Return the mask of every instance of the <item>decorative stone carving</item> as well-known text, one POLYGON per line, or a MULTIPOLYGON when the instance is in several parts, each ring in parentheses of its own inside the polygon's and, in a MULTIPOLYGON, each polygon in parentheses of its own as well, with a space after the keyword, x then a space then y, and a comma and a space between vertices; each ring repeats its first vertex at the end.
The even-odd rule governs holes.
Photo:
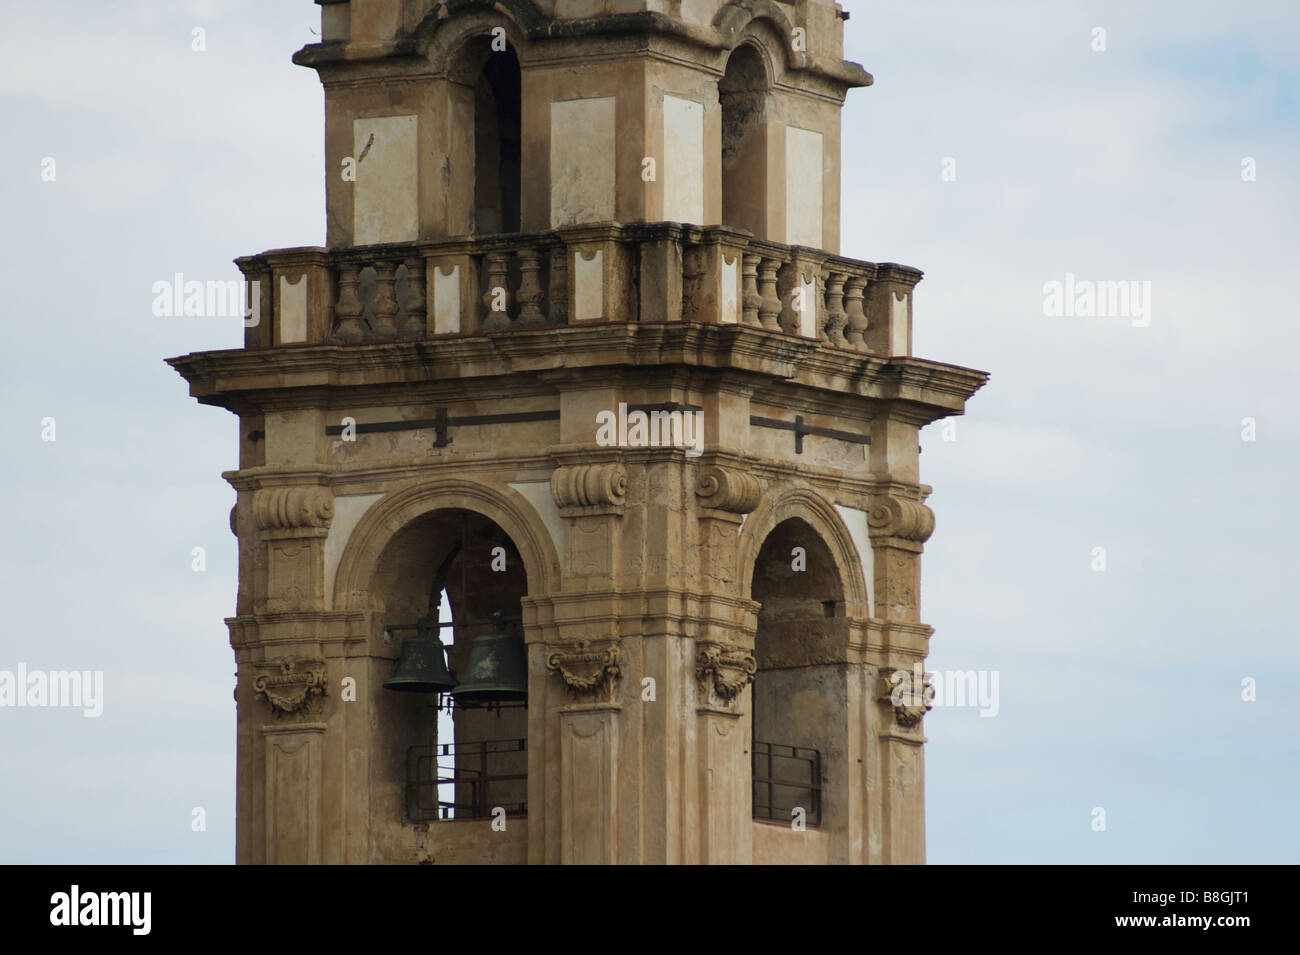
POLYGON ((256 491, 253 500, 253 515, 258 528, 264 530, 285 530, 299 528, 328 528, 334 512, 333 496, 329 489, 318 485, 265 488, 256 491))
POLYGON ((880 701, 892 707, 895 720, 901 728, 910 729, 917 726, 925 714, 932 708, 933 689, 930 682, 934 674, 922 673, 920 688, 916 687, 912 671, 895 668, 883 668, 879 671, 880 683, 880 701), (902 673, 903 677, 895 679, 895 673, 902 673))
POLYGON ((757 668, 756 659, 751 652, 739 648, 718 644, 706 644, 699 647, 696 660, 696 677, 706 691, 710 690, 721 700, 726 703, 732 702, 754 678, 757 668))
POLYGON ((254 689, 257 694, 265 698, 274 713, 284 715, 306 712, 315 698, 325 694, 325 663, 318 660, 296 660, 283 658, 256 665, 261 670, 267 671, 259 674, 254 681, 254 689))
POLYGON ((739 513, 751 513, 758 505, 762 496, 762 489, 758 480, 748 473, 719 466, 710 466, 701 471, 696 491, 704 506, 739 513))
POLYGON ((880 497, 872 502, 867 513, 867 520, 873 536, 892 537, 922 543, 930 537, 935 527, 935 518, 932 510, 922 503, 894 497, 880 497))
POLYGON ((551 481, 552 496, 558 507, 609 505, 620 505, 624 502, 627 486, 627 472, 617 463, 561 467, 553 473, 551 481))
POLYGON ((621 674, 621 654, 617 644, 611 643, 593 647, 586 641, 579 641, 573 650, 563 650, 550 653, 547 658, 547 669, 559 674, 564 683, 575 696, 597 696, 605 694, 612 690, 615 681, 621 674))

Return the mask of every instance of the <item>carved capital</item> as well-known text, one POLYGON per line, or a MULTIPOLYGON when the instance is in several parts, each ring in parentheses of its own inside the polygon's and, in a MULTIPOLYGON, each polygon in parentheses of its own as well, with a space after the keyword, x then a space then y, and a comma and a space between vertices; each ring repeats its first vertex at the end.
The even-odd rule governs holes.
POLYGON ((614 683, 621 674, 621 654, 617 643, 608 642, 593 647, 586 641, 579 641, 572 650, 561 650, 550 653, 546 661, 548 670, 557 673, 572 693, 578 697, 607 695, 611 693, 614 683))
POLYGON ((705 507, 716 508, 736 513, 749 513, 757 507, 762 497, 762 487, 755 477, 743 471, 714 465, 701 470, 695 492, 705 507))
POLYGON ((624 504, 627 486, 627 475, 623 467, 613 463, 570 466, 558 468, 552 475, 551 486, 554 502, 560 507, 577 507, 624 504))
POLYGON ((757 668, 756 659, 752 653, 737 647, 712 643, 699 646, 696 661, 696 676, 705 691, 713 694, 724 703, 731 703, 754 678, 757 668))
POLYGON ((880 668, 879 672, 880 684, 878 697, 881 703, 891 707, 897 724, 904 729, 911 729, 918 725, 926 712, 933 708, 932 702, 934 694, 932 683, 933 674, 920 672, 919 664, 910 670, 893 667, 880 668))
POLYGON ((934 512, 927 506, 918 502, 890 496, 874 498, 866 514, 871 536, 890 537, 922 543, 930 537, 935 527, 934 512))
POLYGON ((256 491, 253 500, 253 515, 258 528, 264 530, 289 530, 303 528, 328 528, 334 512, 333 496, 329 489, 318 485, 264 488, 256 491))
POLYGON ((325 663, 319 660, 296 660, 281 658, 264 663, 255 664, 260 672, 254 682, 254 691, 266 700, 275 715, 306 714, 317 697, 325 695, 325 663))

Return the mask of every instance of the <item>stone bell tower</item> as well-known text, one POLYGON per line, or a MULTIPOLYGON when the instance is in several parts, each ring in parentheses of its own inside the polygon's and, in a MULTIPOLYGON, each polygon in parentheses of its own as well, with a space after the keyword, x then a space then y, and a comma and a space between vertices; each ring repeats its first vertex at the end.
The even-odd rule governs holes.
POLYGON ((237 259, 250 295, 244 347, 171 359, 197 399, 237 414, 241 442, 231 526, 239 541, 238 599, 228 626, 238 668, 237 860, 242 863, 922 863, 924 856, 922 703, 890 697, 889 675, 924 661, 932 631, 919 617, 919 554, 935 523, 918 470, 918 428, 961 411, 986 374, 911 356, 914 268, 840 257, 840 113, 846 92, 872 78, 841 55, 845 12, 828 0, 319 0, 323 37, 293 58, 318 72, 325 90, 327 247, 279 249, 237 259), (474 706, 449 694, 393 692, 383 686, 430 633, 441 632, 451 674, 463 684, 487 637, 520 645, 519 701, 474 706))

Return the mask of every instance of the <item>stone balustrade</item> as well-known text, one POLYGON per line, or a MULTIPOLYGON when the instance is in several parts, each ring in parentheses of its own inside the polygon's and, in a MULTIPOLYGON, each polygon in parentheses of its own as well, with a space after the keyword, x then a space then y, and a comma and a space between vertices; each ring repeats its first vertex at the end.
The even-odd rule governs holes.
POLYGON ((271 318, 246 330, 246 347, 257 348, 296 344, 354 344, 427 339, 445 335, 492 335, 519 330, 600 322, 687 322, 741 325, 816 341, 831 348, 891 356, 911 354, 911 298, 922 273, 906 266, 862 262, 811 249, 759 240, 740 230, 666 223, 628 225, 607 223, 534 234, 499 235, 328 250, 317 248, 275 250, 236 261, 259 297, 260 314, 271 318))

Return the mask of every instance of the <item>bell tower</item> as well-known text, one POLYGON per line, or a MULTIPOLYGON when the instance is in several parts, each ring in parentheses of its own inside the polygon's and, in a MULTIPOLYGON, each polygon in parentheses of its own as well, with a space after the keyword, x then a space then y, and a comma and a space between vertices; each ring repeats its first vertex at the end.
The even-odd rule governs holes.
POLYGON ((230 527, 239 540, 238 600, 228 626, 237 664, 238 863, 923 863, 923 701, 892 692, 891 675, 923 664, 932 632, 919 615, 920 553, 935 524, 918 468, 918 429, 962 410, 986 374, 912 356, 912 297, 919 270, 840 256, 841 104, 872 77, 842 56, 845 13, 828 0, 321 0, 322 39, 293 57, 319 73, 325 92, 327 247, 276 249, 237 259, 249 292, 244 347, 171 359, 195 398, 236 414, 241 442, 230 527))

